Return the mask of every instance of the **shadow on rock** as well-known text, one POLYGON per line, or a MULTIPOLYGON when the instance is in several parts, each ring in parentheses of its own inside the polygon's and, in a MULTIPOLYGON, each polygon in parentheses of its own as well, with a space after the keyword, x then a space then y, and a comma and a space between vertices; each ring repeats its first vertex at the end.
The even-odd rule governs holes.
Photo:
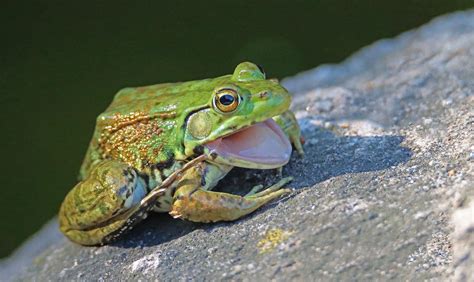
POLYGON ((284 169, 284 175, 293 175, 295 179, 292 186, 296 188, 311 186, 335 176, 351 173, 357 173, 383 170, 408 161, 412 154, 411 149, 401 146, 404 137, 395 135, 367 136, 338 136, 328 130, 315 127, 305 132, 307 141, 304 147, 305 151, 304 159, 293 156, 292 160, 284 169))
POLYGON ((166 213, 157 213, 151 212, 146 220, 139 223, 130 231, 123 236, 118 240, 111 243, 109 245, 124 248, 136 248, 153 246, 168 242, 185 235, 201 226, 202 224, 182 220, 174 219, 166 213))
MULTIPOLYGON (((412 154, 410 149, 402 146, 403 137, 395 135, 367 136, 339 136, 328 130, 315 127, 310 127, 303 133, 307 141, 304 146, 305 154, 303 158, 294 153, 289 163, 283 170, 283 176, 293 176, 294 180, 287 186, 298 189, 311 186, 335 176, 351 173, 357 173, 383 170, 408 161, 412 154)), ((281 177, 276 170, 249 170, 236 168, 218 185, 217 190, 238 194, 244 194, 253 186, 259 184, 271 185, 281 177)))
MULTIPOLYGON (((407 148, 400 145, 404 137, 391 135, 379 136, 338 136, 327 130, 314 127, 303 132, 307 141, 304 147, 306 155, 302 158, 294 153, 291 160, 284 168, 283 176, 293 175, 294 181, 288 186, 297 189, 312 186, 329 178, 345 174, 367 172, 386 169, 408 161, 412 152, 407 148)), ((167 214, 161 214, 151 213, 147 219, 137 225, 128 233, 112 245, 123 248, 132 248, 158 245, 175 239, 185 235, 197 229, 212 229, 216 224, 203 224, 174 219, 167 214)), ((277 170, 254 170, 235 168, 222 180, 214 190, 235 194, 243 195, 249 191, 254 185, 263 184, 268 186, 276 182, 281 176, 277 170)))

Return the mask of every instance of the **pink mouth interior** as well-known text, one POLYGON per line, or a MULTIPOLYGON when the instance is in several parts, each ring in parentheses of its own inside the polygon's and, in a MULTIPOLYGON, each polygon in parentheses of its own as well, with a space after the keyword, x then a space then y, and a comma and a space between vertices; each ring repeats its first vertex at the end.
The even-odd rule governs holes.
POLYGON ((206 144, 209 149, 225 159, 229 158, 238 159, 258 164, 278 167, 287 163, 291 155, 291 145, 285 134, 272 118, 256 124, 231 135, 212 141, 206 144))

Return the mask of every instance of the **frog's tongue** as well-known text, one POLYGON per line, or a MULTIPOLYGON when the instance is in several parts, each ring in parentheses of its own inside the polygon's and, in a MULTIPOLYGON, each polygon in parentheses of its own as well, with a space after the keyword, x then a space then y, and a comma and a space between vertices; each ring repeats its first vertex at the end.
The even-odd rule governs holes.
POLYGON ((261 122, 230 135, 213 141, 206 144, 209 149, 225 159, 239 159, 247 162, 264 165, 270 168, 282 166, 288 162, 291 155, 292 147, 287 137, 273 119, 269 119, 261 122))

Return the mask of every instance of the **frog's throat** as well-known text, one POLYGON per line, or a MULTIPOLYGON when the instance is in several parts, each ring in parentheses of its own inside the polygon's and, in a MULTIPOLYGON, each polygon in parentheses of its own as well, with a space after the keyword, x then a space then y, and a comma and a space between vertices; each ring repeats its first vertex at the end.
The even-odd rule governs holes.
POLYGON ((204 144, 206 154, 215 162, 239 167, 250 168, 269 169, 281 167, 289 161, 292 149, 291 144, 285 134, 272 118, 251 126, 232 134, 215 140, 208 143, 204 144))

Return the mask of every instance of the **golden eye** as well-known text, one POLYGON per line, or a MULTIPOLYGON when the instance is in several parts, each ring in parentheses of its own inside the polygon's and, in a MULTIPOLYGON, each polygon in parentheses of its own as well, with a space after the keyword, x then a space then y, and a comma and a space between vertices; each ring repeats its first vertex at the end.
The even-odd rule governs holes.
POLYGON ((213 104, 215 109, 223 113, 230 113, 236 110, 240 102, 240 97, 235 90, 231 89, 223 89, 219 91, 218 91, 214 97, 213 104))

